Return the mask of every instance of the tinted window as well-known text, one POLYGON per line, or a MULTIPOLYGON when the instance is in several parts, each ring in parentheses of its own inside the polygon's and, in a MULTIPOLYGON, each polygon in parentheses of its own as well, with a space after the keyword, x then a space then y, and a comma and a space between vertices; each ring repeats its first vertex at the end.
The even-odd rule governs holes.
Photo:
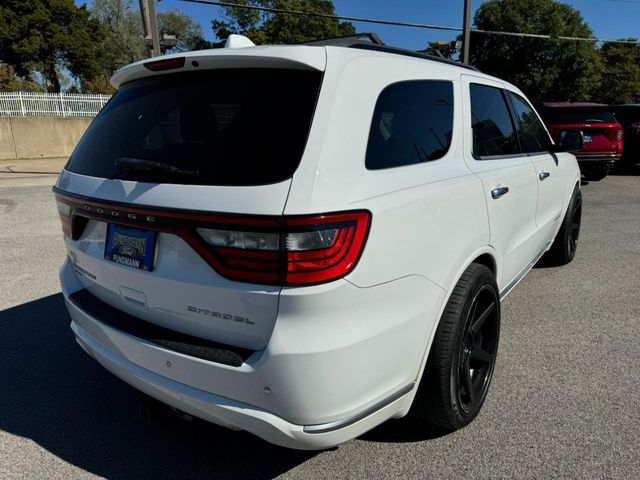
POLYGON ((550 144, 550 140, 544 127, 536 114, 526 101, 519 96, 508 91, 514 110, 518 129, 518 136, 522 151, 526 153, 544 152, 549 150, 550 144))
POLYGON ((548 124, 573 124, 596 123, 617 123, 615 116, 609 112, 602 112, 583 110, 582 111, 566 112, 549 112, 544 116, 548 124))
POLYGON ((365 163, 368 169, 382 169, 431 161, 443 157, 450 147, 453 123, 453 87, 451 82, 443 81, 412 81, 390 85, 382 92, 377 100, 370 132, 365 163))
POLYGON ((72 172, 105 178, 152 182, 221 185, 258 185, 278 182, 290 177, 298 166, 306 143, 321 79, 320 72, 264 69, 231 69, 205 71, 189 74, 165 75, 131 82, 124 85, 96 118, 74 152, 67 167, 72 172), (149 168, 150 162, 157 162, 161 165, 149 168), (139 160, 148 162, 141 166, 139 160))
POLYGON ((519 147, 506 101, 501 90, 496 88, 471 83, 470 88, 473 137, 473 152, 476 157, 519 154, 519 147))

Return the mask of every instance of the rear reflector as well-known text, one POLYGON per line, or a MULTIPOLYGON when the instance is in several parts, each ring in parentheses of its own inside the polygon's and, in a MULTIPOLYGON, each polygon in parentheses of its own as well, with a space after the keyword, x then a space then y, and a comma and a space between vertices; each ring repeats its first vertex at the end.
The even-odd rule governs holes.
POLYGON ((97 200, 80 198, 54 188, 59 213, 64 234, 75 241, 81 237, 89 219, 169 233, 179 236, 186 242, 220 275, 232 280, 243 282, 279 285, 306 285, 324 283, 343 277, 354 269, 363 251, 371 221, 371 214, 367 211, 350 211, 307 216, 247 216, 212 214, 207 212, 177 211, 109 203, 97 200))
POLYGON ((176 58, 172 58, 153 61, 143 63, 144 67, 152 71, 159 71, 170 70, 184 67, 185 61, 185 57, 178 57, 176 58))

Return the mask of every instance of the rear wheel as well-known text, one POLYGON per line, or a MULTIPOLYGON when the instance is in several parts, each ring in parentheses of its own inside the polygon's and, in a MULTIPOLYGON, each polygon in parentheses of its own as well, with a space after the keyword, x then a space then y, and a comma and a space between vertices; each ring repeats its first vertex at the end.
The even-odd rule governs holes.
POLYGON ((413 413, 430 424, 449 430, 459 429, 471 422, 478 414, 485 400, 495 365, 498 345, 500 320, 500 306, 498 290, 492 273, 485 265, 473 264, 467 268, 455 288, 447 304, 436 333, 427 365, 413 407, 413 413))
POLYGON ((575 256, 577 248, 581 224, 581 208, 582 204, 581 195, 581 191, 576 187, 571 198, 560 229, 549 251, 542 257, 541 262, 542 266, 561 266, 567 264, 572 261, 575 256))
POLYGON ((603 179, 608 175, 610 168, 608 167, 597 167, 589 170, 586 170, 583 174, 587 181, 599 181, 603 179))

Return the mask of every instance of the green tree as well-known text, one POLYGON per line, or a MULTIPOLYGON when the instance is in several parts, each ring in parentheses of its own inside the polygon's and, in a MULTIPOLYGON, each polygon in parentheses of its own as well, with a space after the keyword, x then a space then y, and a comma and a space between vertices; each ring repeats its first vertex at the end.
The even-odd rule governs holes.
MULTIPOLYGON (((116 70, 127 64, 144 59, 147 55, 140 12, 133 8, 132 0, 95 0, 90 10, 92 16, 100 25, 101 38, 96 47, 96 55, 99 65, 99 73, 93 78, 82 81, 82 90, 87 93, 112 93, 113 89, 108 82, 110 78, 116 70)), ((176 52, 208 48, 210 44, 203 38, 202 29, 190 16, 176 10, 172 10, 157 14, 158 27, 160 36, 164 34, 177 35, 177 45, 167 51, 176 52)))
MULTIPOLYGON (((635 103, 640 103, 640 45, 634 44, 624 44, 607 42, 600 47, 606 75, 603 75, 597 97, 600 102, 612 104, 635 103)), ((637 41, 634 37, 626 40, 637 41)))
POLYGON ((160 39, 164 34, 177 36, 177 44, 176 46, 166 50, 172 53, 210 48, 211 44, 204 38, 201 26, 197 23, 189 16, 177 10, 172 10, 156 14, 160 39))
POLYGON ((94 53, 99 66, 97 74, 93 77, 82 82, 82 91, 89 93, 112 93, 113 89, 108 82, 115 71, 125 65, 145 58, 146 54, 140 13, 132 8, 132 0, 95 0, 90 10, 91 16, 99 25, 100 37, 94 48, 94 53))
MULTIPOLYGON (((543 39, 474 33, 471 38, 471 63, 482 71, 502 78, 521 88, 533 102, 589 100, 598 87, 602 70, 602 61, 598 50, 593 42, 543 39)), ((490 0, 480 6, 474 17, 475 27, 482 30, 505 31, 559 36, 592 37, 592 32, 578 11, 568 5, 552 0, 490 0)))
POLYGON ((37 92, 43 90, 43 86, 30 79, 23 78, 17 75, 13 66, 0 63, 0 91, 33 91, 37 92))
MULTIPOLYGON (((353 25, 348 22, 341 22, 337 19, 287 14, 263 12, 231 7, 224 7, 225 14, 223 19, 216 19, 212 21, 212 29, 218 39, 223 40, 232 33, 245 35, 257 44, 286 44, 297 43, 321 38, 345 35, 355 33, 353 25)), ((234 3, 265 7, 332 15, 336 15, 332 0, 239 0, 234 3)))
POLYGON ((77 7, 72 0, 3 0, 0 6, 0 61, 13 67, 17 75, 24 79, 31 79, 34 73, 40 74, 44 78, 47 91, 59 92, 63 70, 67 70, 76 78, 92 78, 98 69, 93 52, 95 43, 98 37, 99 27, 96 22, 90 19, 89 13, 85 7, 77 7))

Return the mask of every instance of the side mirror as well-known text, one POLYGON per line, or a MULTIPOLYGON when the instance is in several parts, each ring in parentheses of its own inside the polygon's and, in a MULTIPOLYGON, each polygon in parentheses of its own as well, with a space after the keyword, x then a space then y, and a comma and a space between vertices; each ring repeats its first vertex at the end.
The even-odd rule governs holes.
POLYGON ((583 132, 577 129, 563 129, 558 132, 558 143, 553 146, 553 152, 565 152, 574 153, 583 150, 584 146, 584 137, 583 132))

